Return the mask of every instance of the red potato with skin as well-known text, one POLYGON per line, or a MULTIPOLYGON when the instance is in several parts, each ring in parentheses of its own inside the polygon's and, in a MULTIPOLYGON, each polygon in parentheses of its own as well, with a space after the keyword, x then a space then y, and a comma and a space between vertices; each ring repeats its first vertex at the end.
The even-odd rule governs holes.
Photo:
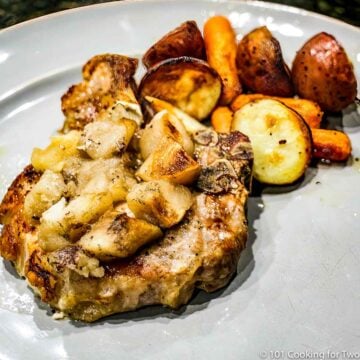
POLYGON ((246 35, 238 44, 236 61, 241 82, 247 89, 255 93, 272 96, 290 97, 294 94, 290 71, 283 58, 280 43, 265 26, 255 29, 246 35))
POLYGON ((312 101, 307 99, 293 98, 286 98, 282 97, 268 96, 261 94, 243 94, 235 98, 231 105, 231 109, 235 112, 243 106, 248 103, 255 100, 267 98, 280 101, 293 110, 300 114, 307 124, 312 128, 319 128, 322 120, 323 114, 318 104, 312 101))
POLYGON ((189 57, 179 57, 165 60, 150 68, 141 80, 138 91, 142 99, 148 96, 166 101, 179 108, 189 115, 200 121, 208 117, 217 104, 222 91, 222 84, 221 79, 217 72, 204 61, 189 57))
POLYGON ((310 129, 300 115, 279 101, 267 98, 252 101, 248 103, 235 112, 231 128, 241 132, 249 137, 254 153, 254 163, 253 172, 254 178, 263 183, 275 185, 280 185, 291 184, 300 178, 305 172, 311 159, 312 149, 312 142, 310 129))
POLYGON ((199 30, 195 21, 187 21, 165 35, 147 50, 142 59, 143 64, 148 68, 164 60, 171 58, 175 58, 183 56, 188 56, 201 59, 205 59, 205 48, 203 39, 200 30, 199 30))
POLYGON ((301 97, 312 100, 318 103, 323 110, 332 112, 341 111, 355 100, 357 93, 357 82, 352 65, 344 49, 334 36, 324 32, 321 32, 307 41, 297 53, 292 66, 292 77, 296 93, 301 97))

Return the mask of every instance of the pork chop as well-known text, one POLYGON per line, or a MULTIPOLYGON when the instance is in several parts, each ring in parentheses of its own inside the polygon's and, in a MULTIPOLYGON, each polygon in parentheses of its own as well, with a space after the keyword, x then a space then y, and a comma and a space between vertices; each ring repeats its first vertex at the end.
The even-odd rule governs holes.
MULTIPOLYGON (((0 255, 12 262, 20 275, 25 277, 37 295, 53 308, 74 319, 90 322, 111 314, 133 310, 147 305, 162 304, 171 308, 176 308, 188 302, 196 288, 210 292, 225 286, 235 273, 240 254, 245 247, 247 236, 246 204, 251 180, 253 156, 248 138, 239 132, 219 134, 211 130, 195 133, 193 139, 195 147, 194 158, 201 168, 197 181, 190 186, 192 205, 180 222, 170 228, 160 229, 142 220, 137 221, 127 206, 122 189, 112 187, 119 177, 119 168, 126 174, 126 183, 129 188, 135 181, 133 163, 130 159, 134 156, 134 148, 126 150, 122 143, 121 153, 117 152, 110 159, 81 160, 71 157, 72 171, 66 169, 66 162, 61 164, 60 188, 64 186, 63 199, 56 198, 50 206, 52 217, 63 208, 66 217, 70 213, 71 201, 65 199, 73 197, 77 202, 81 195, 71 193, 73 183, 77 184, 76 192, 90 187, 98 189, 105 180, 106 189, 117 198, 103 216, 98 214, 82 226, 73 221, 66 229, 67 233, 57 238, 55 243, 44 245, 43 229, 46 210, 41 217, 28 215, 27 202, 35 187, 44 179, 45 173, 29 165, 12 183, 0 206, 0 222, 3 226, 0 238, 0 255), (142 239, 137 239, 139 246, 126 253, 126 257, 117 257, 110 247, 106 256, 97 256, 83 245, 87 234, 96 229, 96 237, 112 240, 111 246, 121 246, 129 240, 128 235, 135 236, 134 231, 128 228, 130 223, 139 229, 142 239), (88 171, 86 176, 81 175, 84 168, 88 171), (148 232, 149 239, 143 240, 148 232)), ((99 119, 95 118, 68 123, 69 130, 99 119)), ((91 197, 88 207, 96 207, 91 197)), ((69 139, 74 139, 74 133, 70 133, 69 139)), ((59 172, 60 161, 55 166, 59 172)), ((38 201, 44 203, 44 196, 38 201)), ((122 102, 121 108, 127 110, 122 102)))

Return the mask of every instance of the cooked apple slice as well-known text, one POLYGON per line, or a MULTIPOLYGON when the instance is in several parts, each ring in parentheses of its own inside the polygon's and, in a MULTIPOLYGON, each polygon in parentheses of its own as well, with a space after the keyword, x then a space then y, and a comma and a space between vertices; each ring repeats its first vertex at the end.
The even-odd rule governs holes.
POLYGON ((43 212, 45 211, 58 201, 62 197, 66 190, 66 186, 63 178, 61 174, 46 170, 42 175, 40 179, 27 195, 25 198, 24 207, 24 214, 30 219, 36 217, 40 217, 43 212))
POLYGON ((132 169, 127 166, 126 154, 121 157, 114 157, 107 159, 100 159, 94 160, 75 158, 69 158, 66 162, 62 171, 67 187, 67 196, 74 197, 85 193, 90 194, 106 192, 110 193, 114 202, 125 200, 126 195, 131 187, 137 183, 132 169))
POLYGON ((43 213, 41 219, 41 224, 40 228, 42 228, 44 235, 47 231, 49 234, 55 232, 65 236, 71 226, 78 226, 82 224, 87 224, 97 219, 112 206, 112 198, 109 193, 87 194, 81 195, 73 199, 66 205, 65 199, 63 198, 43 213))
POLYGON ((190 116, 186 113, 178 108, 174 106, 170 103, 150 96, 146 96, 145 98, 155 112, 159 112, 165 110, 180 120, 189 134, 194 134, 197 132, 202 131, 207 129, 207 127, 194 118, 190 116))
POLYGON ((51 143, 44 149, 35 148, 32 153, 31 160, 32 164, 36 170, 41 171, 50 170, 56 172, 60 172, 62 169, 67 158, 79 155, 79 151, 77 148, 80 138, 81 133, 78 131, 71 131, 66 134, 54 136, 51 139, 51 143))
POLYGON ((144 182, 138 184, 133 187, 127 196, 127 202, 130 209, 135 215, 138 218, 144 219, 151 223, 161 227, 168 228, 180 222, 183 217, 192 204, 192 198, 190 190, 184 186, 171 183, 162 179, 157 181, 144 182))
POLYGON ((105 192, 103 193, 88 193, 77 197, 71 200, 67 206, 66 211, 65 218, 68 225, 86 224, 91 222, 97 219, 107 210, 112 206, 112 198, 110 194, 105 192))
POLYGON ((61 198, 60 200, 48 209, 42 214, 41 221, 39 228, 39 245, 46 251, 53 251, 58 249, 63 248, 69 245, 69 243, 65 237, 65 233, 67 229, 65 221, 66 206, 66 202, 65 198, 61 198))
POLYGON ((165 179, 178 184, 190 184, 196 179, 200 171, 200 166, 189 156, 181 145, 172 139, 167 138, 162 140, 156 148, 140 167, 136 174, 138 176, 145 181, 165 179))
POLYGON ((79 244, 84 249, 91 253, 101 260, 110 260, 114 258, 120 258, 127 257, 135 253, 138 248, 151 241, 162 236, 162 232, 160 228, 144 220, 130 217, 127 212, 120 212, 112 210, 108 212, 97 222, 92 226, 91 230, 80 239, 79 244))
POLYGON ((169 138, 174 140, 183 146, 186 152, 190 155, 192 155, 194 150, 194 146, 192 141, 181 121, 177 117, 170 115, 165 109, 155 115, 151 121, 142 132, 139 144, 142 157, 145 159, 151 154, 162 139, 169 138))
POLYGON ((169 59, 162 62, 149 69, 142 79, 139 88, 139 93, 141 97, 150 96, 158 98, 169 102, 178 107, 191 116, 199 120, 203 120, 209 115, 216 105, 221 94, 222 85, 220 77, 214 69, 210 68, 206 62, 198 59, 187 57, 178 57, 180 58, 169 59))
POLYGON ((234 115, 232 129, 240 131, 249 137, 253 148, 254 156, 254 177, 259 181, 264 183, 280 185, 281 184, 289 184, 297 180, 305 171, 311 158, 311 153, 312 147, 310 130, 301 116, 277 100, 264 99, 251 102, 240 108, 234 115))
POLYGON ((80 140, 78 148, 84 151, 93 159, 108 158, 114 155, 122 154, 126 149, 138 125, 132 120, 123 119, 116 122, 106 121, 98 121, 87 124, 85 127, 80 140))
POLYGON ((140 104, 138 103, 128 101, 118 100, 109 108, 101 112, 96 119, 96 121, 108 121, 117 122, 120 120, 131 120, 135 122, 139 127, 143 122, 143 116, 140 104))

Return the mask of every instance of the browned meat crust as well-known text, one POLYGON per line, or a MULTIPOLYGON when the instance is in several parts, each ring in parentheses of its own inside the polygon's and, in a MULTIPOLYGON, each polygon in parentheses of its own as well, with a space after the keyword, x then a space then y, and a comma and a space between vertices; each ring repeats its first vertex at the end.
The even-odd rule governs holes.
POLYGON ((0 224, 4 225, 0 239, 0 254, 7 260, 15 261, 22 256, 22 243, 21 238, 22 234, 31 232, 35 230, 24 218, 22 214, 22 209, 25 197, 32 187, 39 179, 41 174, 35 171, 31 165, 26 167, 22 173, 14 180, 0 205, 0 224))
POLYGON ((90 59, 84 66, 82 71, 84 82, 71 86, 67 92, 62 97, 62 110, 66 118, 63 131, 76 130, 82 129, 86 124, 93 121, 114 105, 118 101, 136 102, 134 91, 135 87, 133 76, 136 70, 138 63, 137 59, 127 57, 119 55, 107 54, 96 56, 90 59))
POLYGON ((103 264, 106 274, 102 277, 83 276, 74 270, 74 266, 80 257, 87 254, 78 246, 72 246, 49 253, 44 253, 38 245, 37 227, 26 221, 22 214, 25 195, 37 181, 40 175, 30 166, 13 182, 0 207, 0 221, 4 225, 0 240, 0 252, 3 257, 14 262, 20 275, 25 276, 32 287, 42 300, 75 319, 90 322, 114 313, 133 310, 145 305, 160 304, 175 308, 188 302, 195 288, 213 291, 226 285, 235 272, 241 250, 245 247, 247 236, 247 223, 245 213, 245 206, 249 190, 243 185, 248 183, 252 162, 252 154, 247 137, 235 133, 230 135, 210 136, 210 143, 197 144, 196 153, 197 160, 205 173, 219 159, 219 155, 228 153, 227 164, 237 175, 231 188, 220 193, 213 193, 211 188, 202 192, 194 191, 194 204, 180 224, 167 231, 164 237, 154 244, 144 248, 132 257, 103 264))

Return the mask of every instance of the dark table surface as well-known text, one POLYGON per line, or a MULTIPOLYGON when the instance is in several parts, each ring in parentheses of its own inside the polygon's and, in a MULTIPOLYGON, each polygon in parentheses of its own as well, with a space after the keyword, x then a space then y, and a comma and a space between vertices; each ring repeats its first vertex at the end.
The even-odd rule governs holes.
MULTIPOLYGON (((60 0, 0 0, 0 29, 7 27, 26 20, 58 11, 91 4, 108 2, 110 0, 80 0, 76 1, 60 0)), ((360 0, 347 1, 345 0, 320 0, 316 1, 302 0, 281 0, 271 1, 265 0, 265 1, 285 4, 305 9, 330 16, 352 24, 356 26, 360 26, 360 0)))

